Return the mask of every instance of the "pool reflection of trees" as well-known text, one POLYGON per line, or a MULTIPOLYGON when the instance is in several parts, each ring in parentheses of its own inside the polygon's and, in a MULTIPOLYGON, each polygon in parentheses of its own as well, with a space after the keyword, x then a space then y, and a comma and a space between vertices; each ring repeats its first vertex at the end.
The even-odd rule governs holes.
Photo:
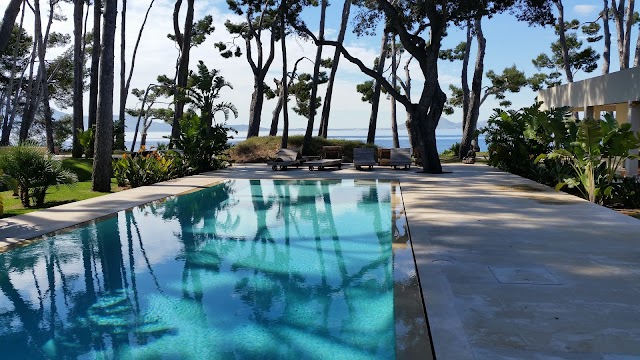
MULTIPOLYGON (((0 303, 0 353, 21 357, 40 358, 63 354, 71 357, 102 351, 113 355, 122 347, 149 343, 161 337, 174 334, 177 330, 145 315, 143 298, 151 291, 166 293, 165 284, 157 278, 154 268, 163 264, 150 262, 145 247, 153 246, 154 242, 171 240, 146 238, 135 217, 155 214, 168 221, 176 220, 179 228, 173 234, 181 242, 183 249, 174 260, 183 262, 181 282, 183 299, 199 304, 202 309, 197 322, 207 323, 205 292, 209 290, 200 282, 203 276, 221 271, 221 265, 226 255, 241 250, 242 256, 229 266, 232 271, 249 273, 236 282, 235 290, 242 302, 251 309, 251 321, 275 331, 280 325, 312 332, 336 342, 328 321, 332 303, 343 298, 347 308, 347 322, 354 319, 358 310, 349 291, 342 288, 355 285, 372 286, 365 280, 367 273, 376 269, 384 274, 384 280, 375 291, 380 292, 393 286, 388 235, 382 228, 381 208, 363 205, 379 202, 377 188, 372 187, 362 193, 358 206, 372 213, 374 229, 380 244, 378 258, 354 272, 349 273, 347 261, 342 250, 331 205, 331 189, 340 184, 315 181, 274 181, 273 191, 265 194, 262 182, 250 181, 251 205, 256 215, 256 232, 254 238, 219 238, 218 233, 232 232, 241 225, 235 208, 249 205, 231 192, 232 183, 174 198, 114 217, 80 228, 78 232, 93 233, 93 241, 81 241, 79 236, 67 236, 55 243, 45 241, 0 255, 0 289, 10 305, 0 303), (285 272, 272 271, 270 264, 291 263, 290 247, 280 247, 280 242, 288 244, 301 237, 300 221, 312 219, 316 259, 307 259, 309 263, 317 261, 320 273, 311 278, 291 268, 285 272), (330 240, 338 268, 339 282, 332 281, 325 260, 323 242, 330 240), (321 312, 312 318, 296 318, 294 303, 320 304, 321 312), (14 282, 30 271, 38 301, 28 300, 24 285, 17 289, 14 282), (144 259, 145 275, 152 281, 154 290, 145 285, 145 293, 139 293, 138 277, 142 274, 135 271, 135 260, 144 259), (274 239, 268 219, 272 211, 283 226, 284 239, 274 239), (46 273, 46 288, 42 288, 43 276, 37 271, 44 266, 46 273), (12 252, 20 252, 20 261, 13 261, 12 252), (275 317, 273 308, 282 308, 282 312, 275 317), (74 272, 76 265, 82 266, 82 273, 74 272), (299 185, 297 192, 287 185, 299 185)), ((365 349, 375 355, 375 346, 365 349)), ((242 350, 237 350, 236 355, 243 356, 242 350)))

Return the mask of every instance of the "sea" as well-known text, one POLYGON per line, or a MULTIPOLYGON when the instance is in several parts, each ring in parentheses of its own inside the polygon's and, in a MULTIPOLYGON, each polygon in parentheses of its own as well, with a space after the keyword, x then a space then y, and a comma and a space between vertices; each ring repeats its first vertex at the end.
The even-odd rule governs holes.
MULTIPOLYGON (((444 129, 440 130, 436 130, 436 142, 438 150, 440 153, 448 149, 453 145, 461 141, 462 131, 459 129, 444 129)), ((367 138, 367 129, 330 129, 328 138, 335 139, 355 140, 365 142, 367 138)), ((387 148, 393 147, 393 139, 391 129, 381 129, 376 132, 375 144, 380 147, 387 148)), ((169 132, 149 132, 147 136, 147 148, 156 147, 160 144, 164 144, 168 143, 169 132)), ((400 147, 410 147, 408 135, 405 131, 401 131, 399 137, 400 147)), ((242 141, 246 139, 246 132, 240 132, 237 134, 231 134, 234 138, 229 140, 230 144, 234 144, 242 141)), ((127 149, 131 148, 133 136, 133 132, 125 132, 125 142, 127 149)), ((481 151, 486 151, 487 147, 484 137, 482 135, 478 141, 481 151)), ((304 130, 300 129, 296 129, 289 132, 289 135, 300 135, 304 134, 304 130)), ((268 133, 261 133, 260 136, 266 136, 268 133)), ((138 138, 138 147, 139 145, 139 136, 138 138)))

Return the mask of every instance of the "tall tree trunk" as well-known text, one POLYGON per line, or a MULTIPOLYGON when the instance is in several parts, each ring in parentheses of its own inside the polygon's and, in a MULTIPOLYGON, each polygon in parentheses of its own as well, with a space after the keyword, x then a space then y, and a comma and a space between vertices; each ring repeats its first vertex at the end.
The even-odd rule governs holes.
MULTIPOLYGON (((410 70, 410 64, 413 59, 412 55, 405 63, 404 67, 405 73, 405 80, 403 86, 407 99, 411 102, 411 94, 412 84, 410 70)), ((412 138, 410 129, 407 125, 407 123, 410 118, 410 113, 407 109, 406 114, 407 120, 405 120, 405 126, 407 126, 407 131, 410 147, 416 149, 419 147, 414 146, 413 138, 412 138)))
POLYGON ((463 99, 462 103, 463 115, 463 133, 465 129, 467 124, 465 120, 467 117, 469 110, 470 94, 470 90, 468 80, 468 68, 470 57, 470 53, 473 40, 472 31, 473 26, 471 20, 467 20, 467 25, 465 49, 463 58, 462 71, 461 76, 461 80, 463 99))
MULTIPOLYGON (((101 36, 102 14, 102 0, 94 0, 93 25, 93 45, 91 57, 90 87, 89 98, 88 129, 92 129, 96 125, 98 109, 99 83, 99 71, 101 52, 101 36)), ((87 157, 92 158, 94 154, 95 142, 95 135, 90 144, 89 149, 85 149, 87 157)))
MULTIPOLYGON (((178 91, 182 91, 182 89, 186 88, 188 76, 188 70, 190 54, 194 15, 194 0, 187 0, 187 11, 182 39, 181 52, 177 76, 177 87, 178 91)), ((180 126, 179 121, 183 118, 185 102, 179 95, 176 99, 174 119, 172 129, 172 139, 177 139, 180 135, 180 126)), ((175 39, 180 39, 177 35, 175 39)))
POLYGON ((118 118, 114 125, 115 138, 114 149, 119 150, 125 150, 125 115, 126 99, 128 94, 128 90, 126 87, 126 28, 127 6, 127 0, 122 0, 121 22, 121 26, 120 30, 121 34, 120 53, 120 80, 119 107, 118 118))
POLYGON ((0 53, 4 52, 10 40, 14 25, 22 4, 24 0, 9 0, 9 4, 8 4, 3 17, 2 22, 0 25, 0 53))
POLYGON ((135 151, 135 147, 137 140, 139 129, 143 115, 145 115, 145 107, 149 92, 151 88, 155 86, 154 84, 150 84, 147 88, 144 94, 140 108, 140 112, 139 112, 135 127, 134 134, 130 151, 135 151))
POLYGON ((625 10, 625 0, 621 0, 617 3, 616 0, 611 1, 614 20, 616 27, 617 35, 618 53, 620 66, 620 70, 629 68, 630 54, 630 37, 631 27, 633 23, 634 4, 634 0, 629 0, 625 10))
POLYGON ((102 32, 102 48, 100 60, 98 114, 96 126, 93 172, 93 179, 92 188, 94 191, 109 192, 111 179, 112 169, 113 125, 113 105, 114 81, 115 73, 114 71, 115 41, 117 14, 117 0, 104 0, 105 8, 102 32))
POLYGON ((463 122, 467 125, 464 127, 459 156, 460 158, 465 157, 470 148, 472 140, 475 138, 475 133, 479 116, 479 109, 481 104, 482 80, 484 72, 484 61, 486 46, 486 39, 484 38, 482 29, 481 18, 477 18, 474 23, 474 27, 477 43, 477 53, 473 79, 472 80, 472 89, 469 106, 469 110, 463 122))
POLYGON ((264 99, 264 76, 267 73, 262 73, 262 71, 258 72, 260 73, 254 75, 254 88, 250 105, 250 118, 248 130, 247 134, 247 138, 259 136, 260 125, 261 119, 261 115, 264 99))
POLYGON ((29 67, 29 72, 26 96, 26 103, 22 114, 22 118, 20 126, 19 139, 19 143, 26 141, 28 137, 28 132, 31 125, 31 122, 34 116, 33 114, 37 105, 38 90, 41 83, 41 72, 38 70, 36 81, 34 78, 35 61, 37 57, 38 46, 38 42, 34 40, 33 44, 31 57, 29 67))
POLYGON ((624 53, 623 61, 626 67, 624 68, 629 68, 630 58, 630 51, 631 53, 630 46, 632 25, 634 24, 634 0, 629 0, 627 7, 625 16, 626 20, 625 25, 624 53))
POLYGON ((278 94, 278 100, 275 108, 272 113, 272 120, 270 129, 269 136, 276 136, 277 134, 279 119, 281 111, 283 106, 284 96, 282 87, 282 83, 280 80, 274 79, 276 86, 276 91, 278 94))
MULTIPOLYGON (((367 139, 367 143, 373 144, 375 141, 375 136, 377 124, 377 119, 379 107, 380 95, 381 89, 381 85, 380 81, 375 81, 374 89, 374 93, 372 99, 372 108, 370 116, 369 126, 367 139)), ((382 76, 384 69, 385 60, 387 56, 388 41, 389 41, 388 33, 385 31, 383 34, 381 48, 377 70, 378 75, 382 76)))
POLYGON ((287 65, 286 36, 286 31, 285 10, 286 2, 285 0, 281 0, 279 12, 280 18, 280 36, 282 53, 283 61, 283 67, 282 84, 284 97, 283 108, 283 131, 282 135, 281 148, 287 148, 288 142, 289 121, 288 114, 288 106, 287 102, 288 96, 287 65))
MULTIPOLYGON (((126 100, 128 95, 133 74, 138 50, 142 35, 146 24, 151 10, 155 1, 156 0, 151 0, 146 12, 145 17, 141 26, 139 30, 137 39, 133 51, 130 68, 128 76, 124 85, 124 96, 121 90, 120 112, 123 124, 125 123, 124 118, 125 120, 126 100)), ((132 144, 131 151, 135 151, 135 141, 138 131, 140 119, 138 119, 134 136, 134 140, 132 144)), ((141 107, 144 108, 144 100, 141 107)), ((149 91, 149 90, 151 86, 146 90, 149 91)), ((146 99, 146 92, 145 97, 146 99)))
POLYGON ((566 33, 564 17, 564 9, 563 5, 562 0, 553 0, 558 10, 558 17, 557 22, 562 55, 563 61, 563 65, 566 77, 568 82, 571 83, 573 82, 573 73, 572 73, 569 60, 568 49, 566 41, 566 33))
MULTIPOLYGON (((314 125, 316 112, 316 107, 318 87, 318 82, 322 57, 322 45, 317 45, 317 50, 315 59, 311 93, 309 101, 309 110, 307 128, 303 142, 302 149, 305 154, 308 153, 314 125)), ((324 40, 325 27, 326 9, 328 4, 327 0, 321 0, 321 10, 319 34, 319 39, 324 40)))
MULTIPOLYGON (((8 146, 11 132, 12 131, 13 123, 11 116, 10 117, 12 107, 17 106, 17 101, 21 93, 22 85, 24 76, 21 76, 12 101, 12 96, 14 87, 14 83, 17 71, 17 61, 19 46, 15 46, 13 50, 13 58, 8 87, 6 90, 7 95, 2 125, 2 135, 0 141, 0 146, 8 146)), ((26 5, 24 1, 22 8, 21 16, 19 24, 19 29, 23 28, 26 5)), ((16 40, 16 44, 21 44, 23 31, 19 31, 16 40)))
POLYGON ((640 66, 640 32, 639 32, 637 40, 636 45, 634 60, 634 65, 632 66, 636 67, 640 66))
MULTIPOLYGON (((391 100, 391 125, 393 140, 393 145, 395 149, 400 147, 398 134, 397 123, 397 118, 396 99, 392 95, 391 100)), ((397 87, 397 57, 396 38, 395 33, 392 37, 392 46, 391 50, 392 60, 392 85, 394 89, 397 87)))
POLYGON ((83 99, 84 85, 83 78, 84 62, 83 43, 84 45, 83 30, 84 0, 74 0, 74 80, 73 87, 74 91, 73 104, 73 118, 72 141, 72 157, 77 158, 81 158, 83 154, 82 147, 79 141, 78 134, 79 130, 84 130, 83 109, 83 99))
MULTIPOLYGON (((282 81, 280 80, 274 79, 276 83, 278 95, 278 101, 274 110, 272 114, 272 121, 269 136, 276 136, 280 113, 281 113, 285 99, 284 89, 282 86, 282 81)), ((296 77, 297 71, 298 66, 301 61, 308 58, 304 57, 300 57, 294 64, 293 70, 289 76, 288 74, 288 81, 287 90, 291 87, 296 77)), ((288 104, 288 97, 286 101, 288 104)))
POLYGON ((602 71, 603 74, 608 74, 610 70, 611 44, 611 34, 609 24, 609 0, 603 0, 603 6, 602 15, 604 38, 604 47, 602 57, 603 58, 602 71))
MULTIPOLYGON (((327 85, 327 91, 324 100, 320 126, 321 130, 319 135, 326 138, 328 131, 328 124, 330 116, 331 104, 334 84, 341 54, 340 53, 339 49, 336 49, 331 67, 331 70, 327 85)), ((343 7, 341 25, 337 41, 341 44, 344 42, 352 1, 350 0, 345 0, 343 7)))

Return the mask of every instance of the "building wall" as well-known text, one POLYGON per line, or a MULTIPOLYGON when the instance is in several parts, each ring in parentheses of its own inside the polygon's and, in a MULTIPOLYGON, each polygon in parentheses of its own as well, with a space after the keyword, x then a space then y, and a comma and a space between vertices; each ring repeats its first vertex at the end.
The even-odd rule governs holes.
MULTIPOLYGON (((630 101, 635 101, 640 100, 640 67, 636 67, 584 80, 539 91, 537 96, 538 100, 544 102, 542 109, 566 106, 576 109, 582 109, 586 107, 592 107, 605 105, 626 104, 630 101)), ((620 113, 621 108, 617 108, 616 112, 620 113)))

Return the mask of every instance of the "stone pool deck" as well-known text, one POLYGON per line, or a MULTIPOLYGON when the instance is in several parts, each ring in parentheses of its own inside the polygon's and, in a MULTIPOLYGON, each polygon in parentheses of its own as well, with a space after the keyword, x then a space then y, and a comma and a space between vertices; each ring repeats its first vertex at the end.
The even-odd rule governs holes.
POLYGON ((350 167, 334 171, 309 171, 305 168, 274 172, 264 165, 238 166, 223 171, 176 180, 87 200, 0 221, 0 248, 12 243, 140 204, 208 185, 223 179, 241 178, 258 179, 346 179, 363 178, 395 179, 400 181, 437 359, 640 359, 640 221, 484 165, 445 164, 447 174, 433 175, 383 168, 359 172, 350 167))

